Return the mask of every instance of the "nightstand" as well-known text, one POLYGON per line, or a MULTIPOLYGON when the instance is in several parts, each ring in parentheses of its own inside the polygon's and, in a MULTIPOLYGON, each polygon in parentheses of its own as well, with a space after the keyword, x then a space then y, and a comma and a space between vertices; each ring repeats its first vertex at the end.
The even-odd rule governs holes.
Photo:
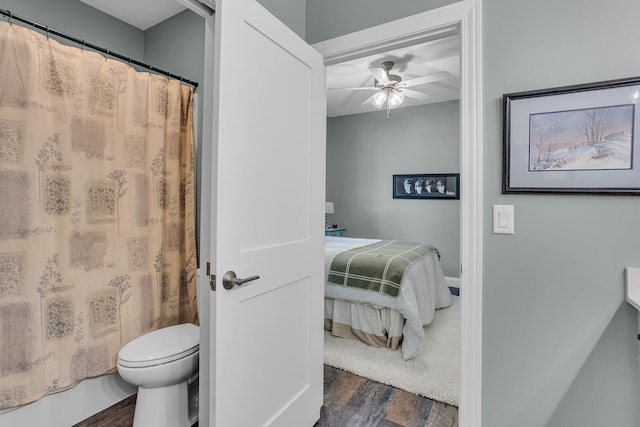
POLYGON ((345 237, 346 235, 346 228, 333 228, 329 229, 325 229, 325 236, 345 237))

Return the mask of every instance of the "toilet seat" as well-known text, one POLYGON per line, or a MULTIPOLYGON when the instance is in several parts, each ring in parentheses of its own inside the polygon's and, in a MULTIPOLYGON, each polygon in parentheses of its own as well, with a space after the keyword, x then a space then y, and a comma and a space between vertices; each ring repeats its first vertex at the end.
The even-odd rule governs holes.
POLYGON ((199 327, 192 324, 181 324, 173 326, 159 329, 141 336, 126 344, 119 352, 117 361, 122 367, 138 368, 154 366, 171 362, 186 357, 195 353, 199 350, 199 327))

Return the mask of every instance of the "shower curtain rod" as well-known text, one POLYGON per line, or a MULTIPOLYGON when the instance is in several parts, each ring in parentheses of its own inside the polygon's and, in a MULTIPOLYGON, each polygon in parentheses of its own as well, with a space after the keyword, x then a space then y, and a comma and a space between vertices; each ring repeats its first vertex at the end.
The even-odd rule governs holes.
POLYGON ((175 79, 179 80, 194 87, 194 91, 197 87, 198 83, 182 77, 154 67, 131 58, 117 53, 93 44, 58 31, 49 27, 19 16, 18 16, 7 10, 0 9, 0 14, 1 14, 9 18, 8 21, 16 20, 46 32, 47 34, 51 34, 71 41, 82 46, 98 51, 107 55, 112 56, 126 62, 134 64, 159 74, 175 79))

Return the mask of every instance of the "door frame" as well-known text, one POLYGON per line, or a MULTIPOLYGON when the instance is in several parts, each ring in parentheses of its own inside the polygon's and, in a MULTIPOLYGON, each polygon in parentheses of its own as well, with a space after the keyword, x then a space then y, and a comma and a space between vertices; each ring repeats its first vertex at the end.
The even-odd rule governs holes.
POLYGON ((460 241, 461 271, 461 376, 459 410, 459 422, 461 427, 481 426, 482 358, 482 287, 483 223, 482 111, 481 42, 481 0, 466 0, 408 17, 311 45, 323 55, 326 66, 340 63, 365 56, 432 40, 459 31, 461 38, 460 141, 461 164, 461 237, 460 241))

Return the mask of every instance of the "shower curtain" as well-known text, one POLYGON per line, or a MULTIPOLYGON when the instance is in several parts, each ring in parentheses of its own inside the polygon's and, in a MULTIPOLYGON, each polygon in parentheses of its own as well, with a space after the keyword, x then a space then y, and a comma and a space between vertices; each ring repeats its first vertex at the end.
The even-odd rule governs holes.
POLYGON ((13 24, 0 21, 0 410, 22 405, 69 387, 84 379, 114 371, 118 350, 126 343, 147 332, 177 323, 196 322, 195 283, 194 145, 192 123, 192 88, 175 80, 135 70, 127 64, 82 49, 63 45, 38 32, 13 24))

